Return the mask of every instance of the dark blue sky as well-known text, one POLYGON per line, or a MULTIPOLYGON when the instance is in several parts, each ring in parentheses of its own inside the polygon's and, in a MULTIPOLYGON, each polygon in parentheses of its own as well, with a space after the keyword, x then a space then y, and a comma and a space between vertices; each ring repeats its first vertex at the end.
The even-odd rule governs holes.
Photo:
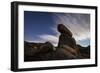
POLYGON ((59 32, 57 30, 57 25, 61 23, 62 24, 63 24, 71 30, 74 35, 73 37, 76 39, 77 43, 82 45, 83 46, 88 46, 90 43, 90 36, 89 38, 90 34, 90 15, 88 14, 83 14, 67 13, 57 13, 41 12, 25 11, 24 12, 24 40, 30 42, 44 42, 49 41, 55 45, 57 45, 59 37, 59 32))
POLYGON ((51 27, 55 24, 53 18, 52 20, 52 15, 54 14, 50 13, 45 12, 47 13, 36 12, 26 11, 25 11, 24 14, 24 27, 25 31, 24 29, 25 40, 28 40, 26 41, 30 40, 34 40, 34 38, 37 38, 37 35, 40 35, 44 33, 45 34, 51 34, 51 35, 55 33, 49 28, 51 27))

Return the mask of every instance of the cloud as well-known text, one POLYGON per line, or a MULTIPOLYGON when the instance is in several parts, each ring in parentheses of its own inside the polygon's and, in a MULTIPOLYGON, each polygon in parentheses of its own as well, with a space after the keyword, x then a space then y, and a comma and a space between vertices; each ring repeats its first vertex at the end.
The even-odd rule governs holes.
POLYGON ((39 36, 41 40, 42 39, 44 41, 49 41, 50 42, 55 46, 57 46, 58 42, 58 38, 60 37, 54 35, 44 34, 39 36))
POLYGON ((50 42, 55 46, 59 45, 58 44, 58 39, 59 37, 55 35, 45 34, 40 34, 42 35, 38 35, 36 40, 35 38, 33 41, 28 41, 30 42, 43 43, 47 42, 48 40, 50 42))
MULTIPOLYGON (((57 46, 59 40, 59 36, 60 34, 57 30, 57 25, 59 24, 63 24, 72 31, 73 35, 73 36, 75 39, 77 43, 77 44, 81 44, 82 45, 86 43, 85 41, 90 40, 90 15, 88 14, 77 14, 73 13, 75 14, 71 13, 63 14, 58 13, 60 14, 54 13, 53 18, 53 19, 55 23, 55 25, 51 27, 50 27, 55 34, 54 35, 48 34, 44 33, 46 34, 37 35, 37 39, 36 37, 32 42, 34 42, 41 43, 39 42, 43 43, 47 41, 51 42, 54 46, 57 46)), ((88 45, 90 44, 88 43, 84 46, 88 45)))
POLYGON ((53 18, 56 22, 55 21, 56 26, 55 26, 51 29, 56 30, 57 28, 57 24, 63 24, 71 30, 73 34, 73 36, 77 42, 80 41, 87 40, 85 39, 90 39, 90 15, 88 14, 75 14, 71 13, 63 14, 64 15, 60 14, 56 14, 56 12, 53 17, 53 18))

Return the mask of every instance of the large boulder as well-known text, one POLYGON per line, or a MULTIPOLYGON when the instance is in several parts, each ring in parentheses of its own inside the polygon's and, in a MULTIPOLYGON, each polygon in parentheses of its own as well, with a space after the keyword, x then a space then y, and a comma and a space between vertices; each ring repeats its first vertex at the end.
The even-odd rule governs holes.
POLYGON ((71 48, 75 48, 76 44, 76 42, 74 38, 70 37, 66 34, 63 33, 63 35, 62 33, 59 37, 58 47, 60 47, 64 45, 70 46, 71 48))
POLYGON ((58 30, 62 35, 64 33, 65 34, 71 37, 72 37, 72 32, 66 27, 62 24, 59 24, 58 26, 58 30))

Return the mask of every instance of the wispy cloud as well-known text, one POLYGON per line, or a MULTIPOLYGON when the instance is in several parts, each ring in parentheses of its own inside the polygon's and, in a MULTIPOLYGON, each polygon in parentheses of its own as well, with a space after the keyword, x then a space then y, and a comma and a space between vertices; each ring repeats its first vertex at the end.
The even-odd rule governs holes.
POLYGON ((54 35, 47 34, 43 34, 43 35, 38 36, 41 37, 39 38, 45 41, 49 41, 50 42, 55 46, 57 46, 58 42, 58 36, 54 35))
POLYGON ((40 34, 42 35, 38 35, 37 38, 31 41, 28 42, 32 42, 41 43, 39 42, 44 43, 48 41, 50 42, 55 46, 59 45, 58 44, 58 39, 59 37, 55 35, 45 34, 40 34))
POLYGON ((90 39, 90 18, 89 14, 73 14, 70 13, 66 14, 62 14, 64 15, 60 14, 54 14, 53 18, 56 22, 55 21, 56 26, 55 26, 51 29, 55 30, 56 33, 57 25, 59 24, 63 24, 71 30, 73 34, 73 36, 77 42, 78 43, 80 44, 79 41, 84 41, 82 40, 90 39))
POLYGON ((36 43, 40 42, 44 42, 43 43, 47 41, 51 42, 54 46, 57 46, 59 40, 59 36, 60 34, 57 30, 57 25, 59 24, 63 24, 72 31, 73 35, 73 36, 75 39, 77 43, 82 45, 82 44, 86 43, 85 45, 90 45, 89 44, 88 42, 88 44, 86 42, 90 40, 90 15, 88 14, 76 14, 72 13, 62 14, 58 13, 60 14, 56 13, 54 13, 53 18, 53 19, 55 23, 55 25, 51 27, 50 27, 55 34, 51 35, 52 34, 48 34, 44 33, 46 34, 37 35, 37 38, 34 39, 33 42, 38 42, 36 43))

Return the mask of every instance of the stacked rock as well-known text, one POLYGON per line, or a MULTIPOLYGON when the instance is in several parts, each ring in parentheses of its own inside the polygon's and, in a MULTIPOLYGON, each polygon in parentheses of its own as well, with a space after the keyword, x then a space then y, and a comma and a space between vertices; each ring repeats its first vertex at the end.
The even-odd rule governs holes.
POLYGON ((58 27, 58 31, 62 34, 59 36, 59 40, 58 47, 60 47, 64 45, 66 45, 72 48, 75 48, 76 44, 76 42, 74 38, 71 36, 73 36, 71 31, 66 27, 62 24, 59 24, 58 27))

